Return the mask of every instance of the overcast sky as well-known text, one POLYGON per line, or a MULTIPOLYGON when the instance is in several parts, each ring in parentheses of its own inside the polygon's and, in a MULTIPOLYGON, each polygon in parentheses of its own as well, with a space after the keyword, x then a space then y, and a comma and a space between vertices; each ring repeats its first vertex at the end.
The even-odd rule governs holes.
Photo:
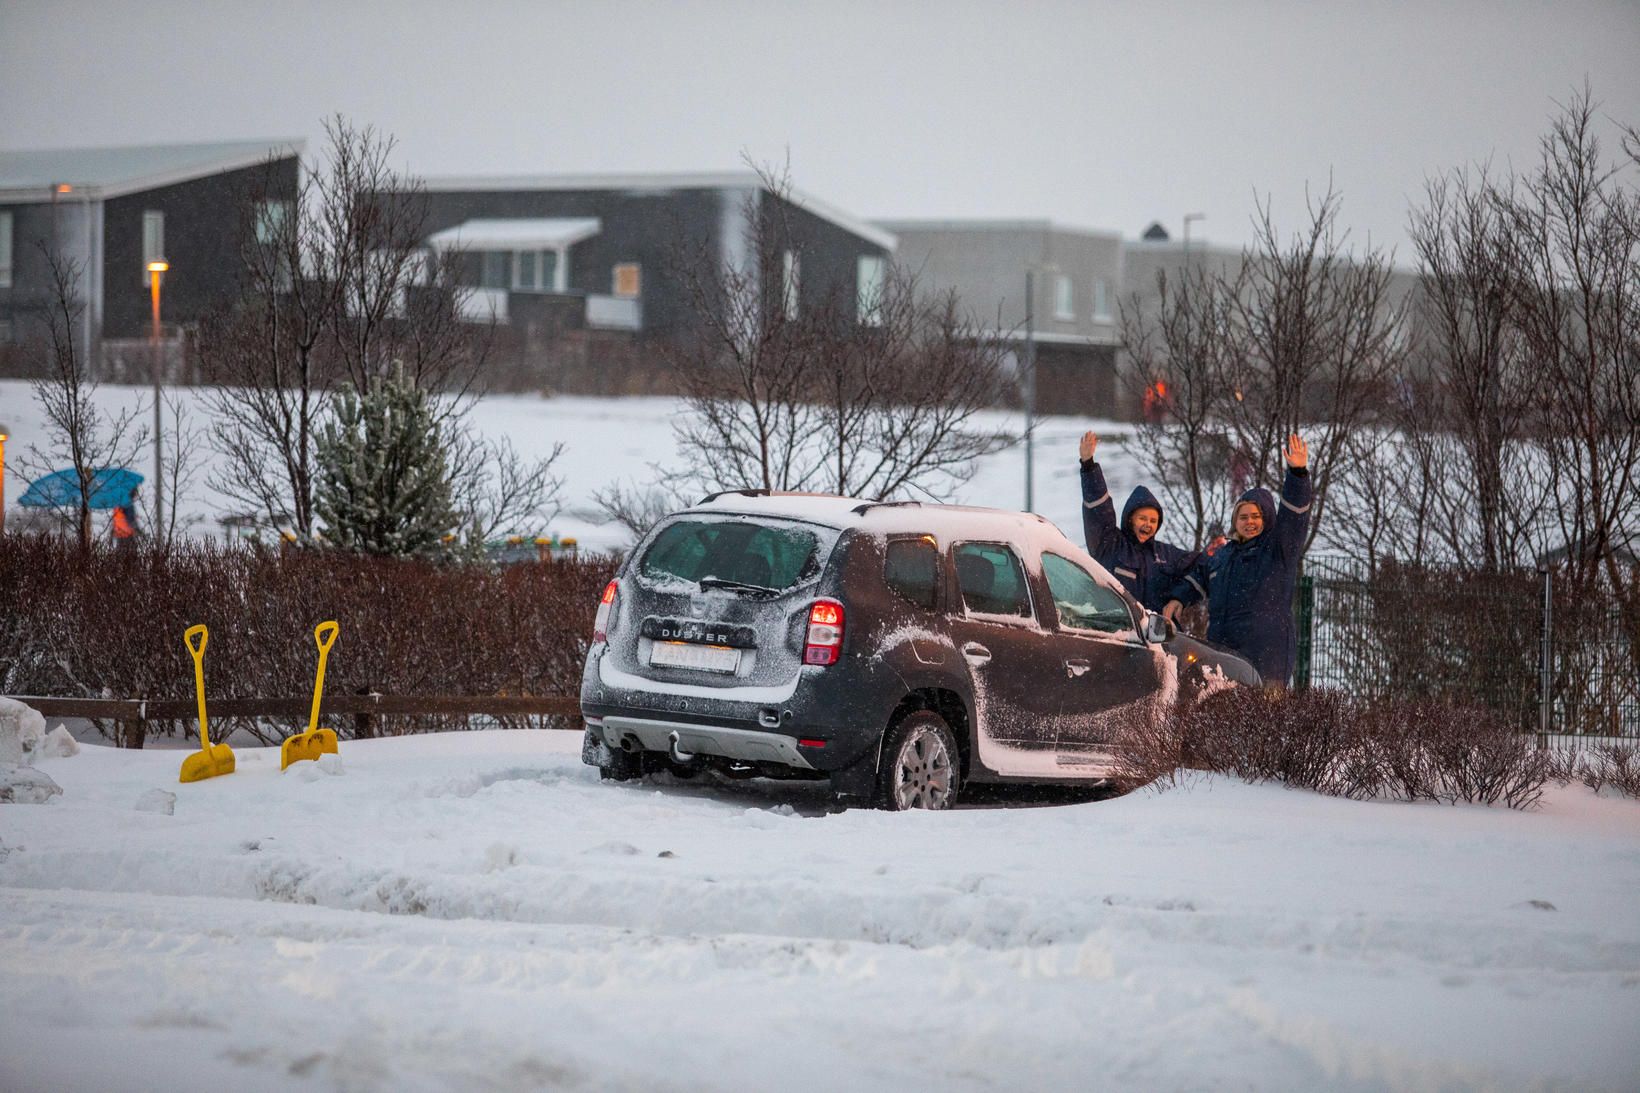
POLYGON ((1178 3, 1038 2, 616 3, 243 0, 0 0, 0 148, 26 148, 299 136, 318 150, 321 118, 336 111, 397 136, 401 166, 422 175, 737 169, 743 152, 762 162, 789 157, 798 187, 868 218, 1038 218, 1135 235, 1157 218, 1177 237, 1185 213, 1205 213, 1192 236, 1235 245, 1247 240, 1255 191, 1270 194, 1282 225, 1301 215, 1305 189, 1336 180, 1353 237, 1397 246, 1406 265, 1405 211, 1428 173, 1479 160, 1528 165, 1554 105, 1587 79, 1610 115, 1640 124, 1640 0, 1566 0, 1556 3, 1178 3))

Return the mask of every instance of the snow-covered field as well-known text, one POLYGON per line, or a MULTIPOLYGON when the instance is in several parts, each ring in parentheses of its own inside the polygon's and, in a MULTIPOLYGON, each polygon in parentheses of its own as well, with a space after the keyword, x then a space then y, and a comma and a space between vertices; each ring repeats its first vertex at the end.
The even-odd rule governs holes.
MULTIPOLYGON (((654 466, 669 467, 677 460, 672 423, 681 410, 681 401, 669 398, 626 398, 491 396, 479 401, 474 420, 490 436, 508 436, 522 453, 543 458, 559 440, 566 449, 556 469, 565 480, 562 514, 546 528, 518 528, 521 533, 545 532, 577 537, 584 549, 601 550, 626 546, 627 535, 619 528, 598 522, 592 511, 592 493, 616 482, 644 484, 655 480, 654 466)), ((1035 510, 1052 520, 1076 541, 1081 542, 1077 444, 1083 430, 1093 428, 1104 437, 1099 456, 1119 503, 1142 478, 1136 454, 1123 447, 1130 425, 1080 418, 1040 417, 1035 432, 1035 510)), ((43 421, 28 382, 0 380, 0 422, 10 427, 5 493, 11 505, 26 487, 17 459, 29 445, 45 445, 43 421)), ((1016 509, 1023 507, 1024 448, 1018 445, 983 460, 955 498, 962 503, 1016 509)), ((217 520, 235 506, 208 488, 209 469, 219 457, 206 446, 189 455, 198 468, 192 489, 179 510, 196 519, 195 534, 221 534, 217 520)), ((98 405, 113 412, 152 406, 150 389, 107 386, 98 389, 98 405)), ((209 432, 209 416, 197 390, 178 388, 167 393, 181 400, 194 425, 209 432)), ((987 414, 987 424, 1017 434, 1023 428, 1020 414, 987 414)), ((151 474, 151 448, 145 448, 131 466, 141 474, 151 474)))
POLYGON ((830 810, 813 790, 759 782, 709 790, 681 783, 600 784, 568 732, 481 732, 343 743, 341 756, 279 772, 277 749, 239 749, 236 774, 178 785, 178 753, 88 748, 39 764, 65 791, 46 805, 0 805, 0 1089, 196 1090, 639 1089, 649 1090, 1196 1089, 1636 1089, 1640 1073, 1640 802, 1556 789, 1537 813, 1345 801, 1219 779, 1104 801, 905 814, 830 810), (154 789, 175 794, 174 815, 134 807, 154 789))

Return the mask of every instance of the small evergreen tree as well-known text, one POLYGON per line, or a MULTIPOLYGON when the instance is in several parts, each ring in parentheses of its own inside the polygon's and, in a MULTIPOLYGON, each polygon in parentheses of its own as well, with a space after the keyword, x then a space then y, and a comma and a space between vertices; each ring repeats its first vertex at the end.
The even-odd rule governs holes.
POLYGON ((363 395, 348 386, 337 397, 329 419, 321 426, 316 447, 319 476, 314 508, 328 542, 341 549, 376 555, 411 556, 438 553, 459 519, 452 504, 451 476, 442 432, 428 393, 399 373, 373 382, 363 395))

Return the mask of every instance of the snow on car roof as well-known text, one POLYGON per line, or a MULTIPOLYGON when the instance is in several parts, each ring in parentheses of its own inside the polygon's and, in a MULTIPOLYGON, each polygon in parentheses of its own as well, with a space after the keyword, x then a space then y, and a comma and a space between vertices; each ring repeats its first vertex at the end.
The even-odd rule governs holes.
POLYGON ((1062 531, 1041 515, 1020 511, 924 502, 877 502, 826 494, 799 493, 755 493, 739 491, 714 495, 689 510, 796 519, 841 529, 856 527, 885 532, 931 533, 941 540, 996 537, 1018 542, 1065 543, 1062 531))
POLYGON ((961 541, 999 541, 1011 544, 1029 559, 1046 552, 1066 556, 1093 572, 1104 585, 1131 599, 1118 581, 1077 542, 1066 536, 1062 529, 1041 515, 1021 511, 925 502, 874 502, 828 494, 734 491, 714 495, 685 511, 718 515, 765 516, 800 520, 838 529, 855 528, 883 534, 904 533, 933 535, 940 550, 961 541))

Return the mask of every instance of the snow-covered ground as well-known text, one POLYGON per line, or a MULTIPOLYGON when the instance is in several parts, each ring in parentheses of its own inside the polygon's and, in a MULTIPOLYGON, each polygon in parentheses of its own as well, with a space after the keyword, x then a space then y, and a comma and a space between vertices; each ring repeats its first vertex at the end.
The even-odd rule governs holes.
MULTIPOLYGON (((592 493, 616 482, 645 484, 655 480, 654 466, 670 467, 677 459, 672 423, 683 407, 678 399, 506 396, 482 398, 475 409, 475 422, 488 436, 508 436, 522 453, 541 458, 560 440, 566 447, 557 469, 564 480, 563 513, 546 528, 518 528, 521 533, 545 532, 577 537, 584 549, 601 550, 626 546, 627 536, 620 528, 597 522, 592 511, 592 493)), ((1035 433, 1035 510, 1054 521, 1076 541, 1081 542, 1077 447, 1082 431, 1092 428, 1105 437, 1098 454, 1118 503, 1143 479, 1137 454, 1123 443, 1133 428, 1128 424, 1050 415, 1039 419, 1035 433)), ((28 382, 0 380, 0 421, 11 428, 5 472, 7 502, 13 506, 27 484, 17 459, 30 445, 45 445, 43 420, 28 382)), ((1019 444, 981 461, 972 479, 959 490, 955 500, 968 504, 1015 509, 1023 506, 1024 448, 1019 444)), ((207 482, 218 455, 206 446, 189 455, 198 468, 191 491, 178 510, 197 519, 196 534, 221 534, 217 520, 236 506, 208 488, 207 482)), ((150 389, 106 386, 98 388, 97 405, 114 412, 152 406, 150 389)), ((194 425, 209 432, 209 415, 196 389, 178 388, 167 393, 181 400, 194 425)), ((1023 426, 1020 414, 986 414, 986 425, 1018 434, 1023 426)), ((147 476, 152 466, 151 448, 144 448, 132 467, 147 476)))
POLYGON ((709 790, 680 783, 600 784, 568 732, 480 732, 343 743, 341 756, 279 772, 277 749, 238 749, 235 774, 182 786, 176 753, 87 748, 39 764, 65 791, 45 805, 0 805, 0 1089, 196 1090, 641 1089, 647 1090, 1198 1089, 1636 1089, 1640 1072, 1640 802, 1555 789, 1538 812, 1343 801, 1223 779, 1109 800, 906 814, 831 810, 812 789, 757 782, 709 790), (135 808, 153 789, 175 794, 174 814, 135 808))

